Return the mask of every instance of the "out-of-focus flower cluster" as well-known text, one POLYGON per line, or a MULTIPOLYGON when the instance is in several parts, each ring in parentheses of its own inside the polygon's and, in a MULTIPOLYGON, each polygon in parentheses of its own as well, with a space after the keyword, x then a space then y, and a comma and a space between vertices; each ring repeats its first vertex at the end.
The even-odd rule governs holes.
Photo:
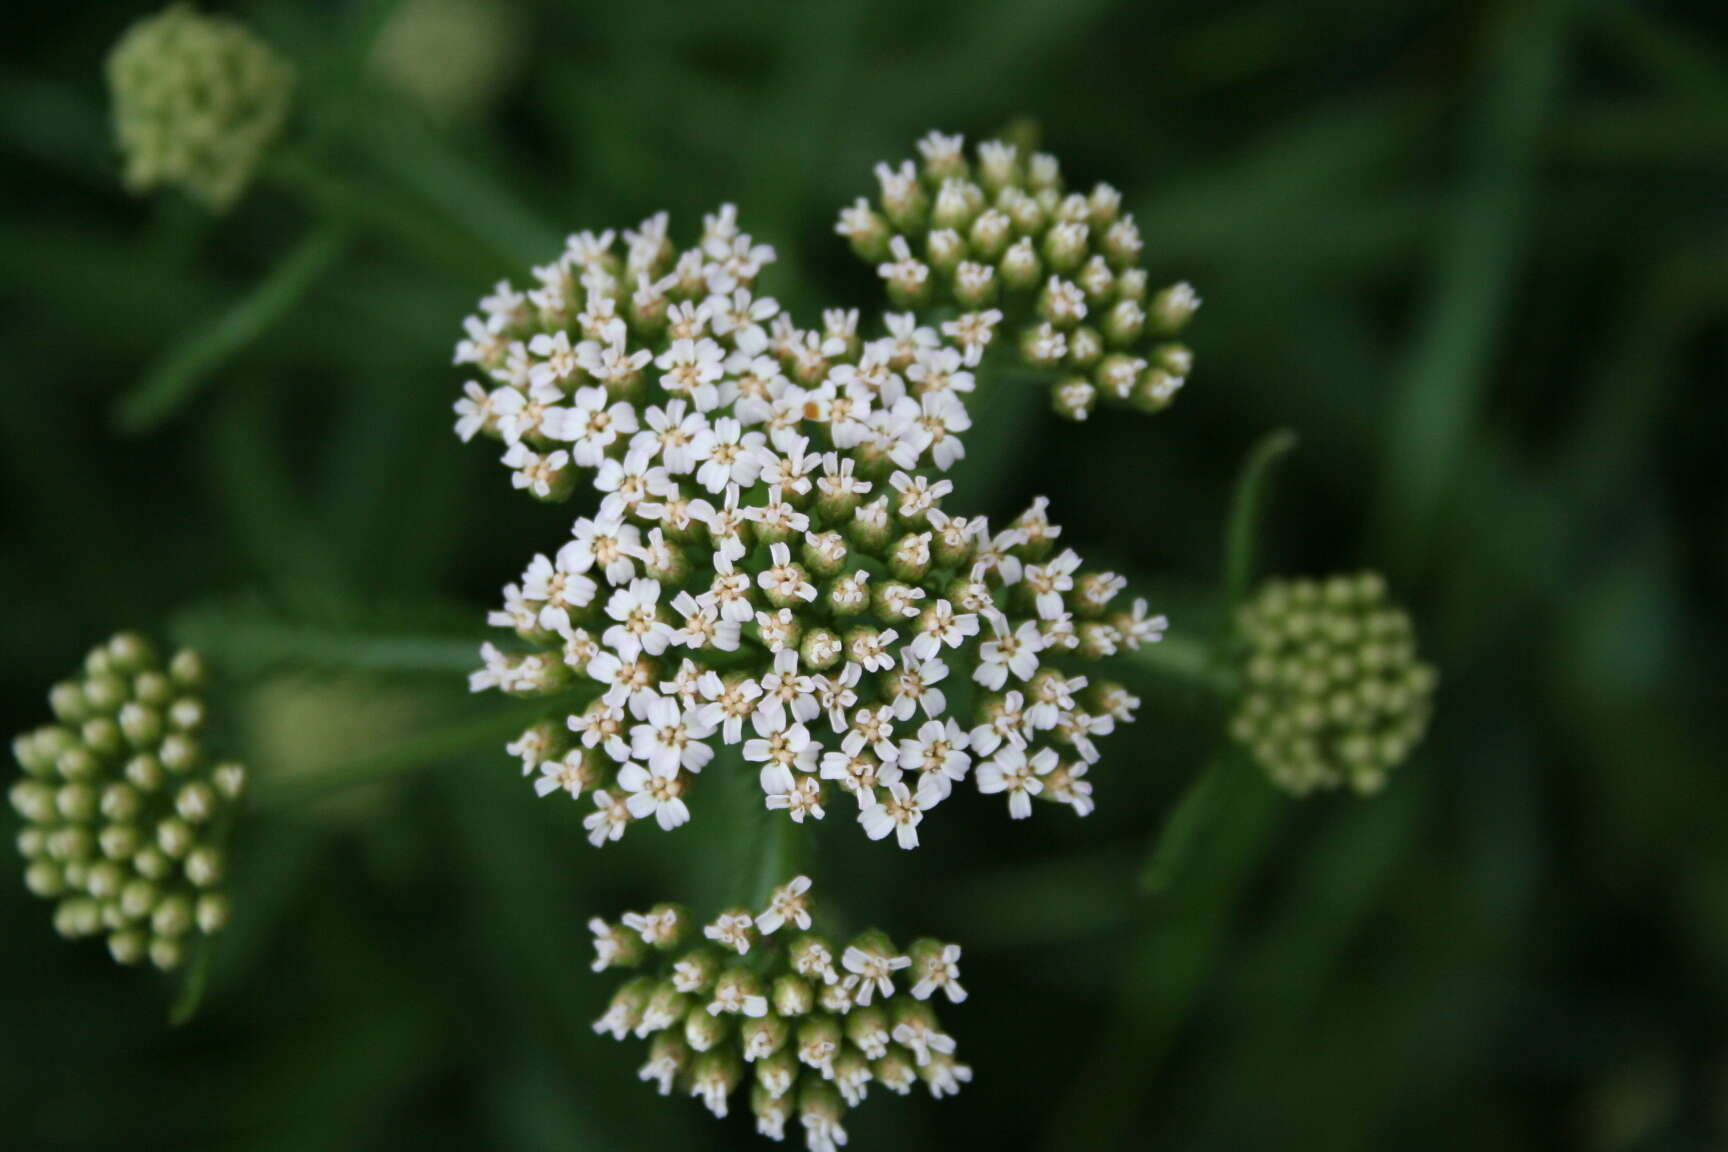
POLYGON ((228 18, 201 14, 188 4, 176 4, 132 26, 114 47, 107 64, 116 130, 125 162, 125 183, 137 192, 165 184, 178 185, 214 211, 224 210, 239 198, 286 118, 293 88, 293 69, 246 27, 228 18))
POLYGON ((26 823, 17 842, 26 862, 26 885, 39 896, 56 901, 55 928, 68 939, 106 934, 114 959, 130 965, 146 958, 163 970, 178 966, 193 935, 216 933, 227 921, 228 905, 222 890, 224 859, 221 842, 229 814, 244 790, 246 773, 239 764, 209 762, 199 740, 207 716, 200 692, 205 676, 202 660, 192 651, 179 652, 164 666, 145 639, 123 632, 89 653, 81 676, 55 685, 49 697, 57 722, 17 737, 13 750, 26 775, 11 787, 10 801, 26 823))
POLYGON ((800 875, 776 890, 762 912, 733 908, 699 929, 684 908, 670 903, 623 916, 617 924, 595 918, 595 972, 615 967, 642 971, 620 988, 594 1030, 620 1038, 648 1039, 648 1057, 639 1074, 662 1094, 697 1095, 717 1117, 727 1116, 731 1096, 747 1082, 759 1133, 779 1141, 795 1116, 812 1152, 826 1152, 846 1143, 843 1114, 863 1101, 873 1084, 903 1096, 920 1080, 937 1099, 955 1093, 973 1074, 954 1058, 955 1042, 942 1029, 930 1002, 938 991, 955 1004, 966 998, 959 981, 960 947, 924 938, 902 952, 881 932, 869 931, 842 947, 815 931, 809 879, 800 875))
POLYGON ((875 265, 894 303, 907 308, 948 305, 1000 320, 1006 313, 1024 363, 1056 374, 1051 393, 1056 412, 1073 419, 1085 419, 1101 400, 1157 411, 1169 404, 1191 370, 1192 353, 1175 340, 1201 303, 1187 282, 1150 291, 1140 232, 1116 189, 1100 183, 1088 193, 1066 192, 1057 158, 1043 153, 1024 155, 1018 145, 1001 140, 983 141, 969 158, 962 137, 933 132, 918 143, 920 159, 876 166, 879 191, 875 202, 861 197, 842 212, 836 228, 861 258, 875 265))
POLYGON ((1240 613, 1240 629, 1247 642, 1246 689, 1231 729, 1278 785, 1298 795, 1347 785, 1359 794, 1373 793, 1420 741, 1428 725, 1437 678, 1433 667, 1418 660, 1413 626, 1407 614, 1387 601, 1385 581, 1375 572, 1326 578, 1270 581, 1240 613))
POLYGON ((1112 573, 1083 571, 1039 500, 1003 531, 942 509, 952 484, 938 474, 960 456, 970 370, 988 339, 989 325, 966 317, 938 331, 890 316, 888 336, 861 342, 853 315, 830 313, 821 332, 800 331, 748 286, 770 254, 737 231, 730 209, 709 218, 700 245, 673 258, 661 216, 626 234, 622 261, 610 236, 579 235, 527 295, 501 287, 470 322, 457 359, 489 368, 496 387, 471 386, 458 407, 458 433, 502 436, 518 486, 550 498, 569 493, 581 468, 604 498, 553 556, 536 556, 490 619, 532 647, 487 650, 471 686, 533 696, 589 684, 598 697, 581 713, 533 727, 511 746, 543 795, 593 796, 590 839, 602 845, 649 816, 667 830, 689 820, 688 790, 721 745, 736 745, 758 774, 766 805, 798 821, 825 816, 833 788, 850 795, 867 834, 915 847, 922 817, 970 775, 982 792, 1006 794, 1012 816, 1029 816, 1034 797, 1088 812, 1097 738, 1132 718, 1137 701, 1118 686, 1091 684, 1069 666, 1160 639, 1164 618, 1113 604, 1126 582, 1112 573))

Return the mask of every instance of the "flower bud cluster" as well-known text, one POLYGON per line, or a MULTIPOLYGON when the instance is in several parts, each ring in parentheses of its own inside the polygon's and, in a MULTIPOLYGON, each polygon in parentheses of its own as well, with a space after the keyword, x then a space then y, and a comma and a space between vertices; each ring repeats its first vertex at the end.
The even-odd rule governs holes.
POLYGON ((774 258, 773 250, 740 231, 731 205, 708 217, 698 244, 679 252, 672 246, 664 212, 623 233, 621 250, 613 231, 573 235, 558 260, 532 270, 537 285, 523 292, 502 281, 467 321, 454 360, 481 369, 486 381, 470 380, 456 406, 456 432, 465 441, 482 434, 502 440, 514 485, 542 499, 564 499, 585 471, 602 491, 620 493, 673 531, 689 503, 664 500, 682 484, 714 497, 758 484, 806 494, 818 456, 788 460, 793 472, 775 471, 763 460, 769 444, 782 456, 807 423, 827 428, 826 445, 857 457, 861 465, 949 468, 963 453, 959 434, 971 426, 963 398, 975 387, 972 372, 993 332, 987 316, 964 316, 946 325, 944 338, 907 315, 889 315, 881 339, 862 341, 856 312, 829 310, 819 329, 800 329, 773 298, 755 294, 756 277, 774 258))
POLYGON ((224 210, 239 198, 288 115, 293 85, 293 68, 243 25, 224 17, 203 15, 188 4, 176 4, 132 26, 114 47, 107 62, 116 131, 125 160, 125 183, 137 192, 165 184, 178 185, 213 210, 224 210))
POLYGON ((1057 158, 1040 152, 1024 157, 1015 143, 984 140, 969 159, 962 137, 932 132, 919 142, 920 159, 877 165, 877 201, 860 198, 842 212, 836 228, 859 257, 876 266, 892 300, 900 307, 952 306, 999 321, 1006 312, 1023 362, 1056 375, 1051 398, 1058 414, 1084 420, 1101 400, 1156 412, 1169 404, 1192 368, 1191 350, 1175 341, 1201 303, 1187 282, 1150 291, 1139 229, 1114 188, 1100 183, 1088 193, 1066 192, 1057 158))
POLYGON ((1270 581, 1240 613, 1240 629, 1249 646, 1246 661, 1246 691, 1232 725, 1233 738, 1246 745, 1276 784, 1298 795, 1347 785, 1360 794, 1372 793, 1420 741, 1428 725, 1437 678, 1433 667, 1419 661, 1409 615, 1387 602, 1385 582, 1376 572, 1326 578, 1270 581))
POLYGON ((509 441, 520 485, 544 497, 568 494, 581 467, 604 498, 554 556, 537 555, 489 619, 529 646, 488 647, 470 686, 532 697, 587 685, 597 698, 582 712, 532 727, 510 746, 542 795, 592 796, 587 828, 598 846, 650 816, 665 830, 689 820, 688 792, 719 746, 736 746, 757 773, 765 804, 799 822, 825 817, 835 789, 850 796, 866 834, 914 848, 923 816, 970 776, 983 793, 1006 793, 1013 817, 1029 816, 1034 797, 1088 812, 1097 738, 1133 716, 1136 701, 1120 688, 1094 688, 1070 666, 1160 639, 1165 619, 1112 605, 1126 581, 1110 572, 1082 572, 1040 499, 1005 530, 943 510, 953 484, 939 473, 960 456, 970 371, 989 333, 938 332, 892 316, 887 337, 860 343, 853 316, 830 314, 822 333, 801 333, 744 285, 767 258, 724 211, 709 218, 701 245, 672 260, 659 217, 627 236, 621 263, 610 236, 573 238, 563 275, 586 286, 585 334, 573 350, 566 331, 520 338, 572 303, 564 288, 520 296, 501 288, 471 321, 458 360, 494 366, 526 358, 527 388, 546 380, 545 407, 508 382, 488 393, 474 384, 458 408, 461 435, 490 430, 509 441), (575 383, 572 406, 558 402, 574 378, 626 361, 633 365, 615 384, 575 383), (662 353, 631 343, 660 315, 662 353), (535 438, 573 436, 571 448, 543 453, 535 438), (640 285, 627 305, 612 293, 622 277, 640 285), (691 296, 668 304, 661 288, 691 296))
POLYGON ((747 1086, 759 1133, 780 1142, 795 1116, 811 1152, 827 1152, 846 1143, 843 1114, 863 1102, 872 1084, 904 1096, 921 1080, 936 1099, 956 1093, 973 1074, 955 1059, 955 1041, 942 1029, 929 1000, 939 991, 955 1004, 967 995, 959 983, 959 945, 917 940, 903 953, 883 933, 871 930, 841 948, 814 930, 809 878, 800 875, 775 891, 765 910, 729 909, 699 931, 686 909, 671 903, 623 916, 617 924, 594 918, 595 972, 618 967, 641 973, 622 985, 594 1027, 598 1033, 649 1040, 648 1058, 639 1073, 665 1096, 675 1093, 699 1097, 715 1116, 726 1117, 733 1093, 747 1086))
POLYGON ((200 691, 206 674, 200 657, 182 650, 164 666, 148 641, 124 632, 88 653, 82 675, 54 686, 49 698, 57 722, 15 738, 14 752, 26 775, 11 787, 10 802, 26 822, 17 842, 26 862, 25 883, 37 895, 57 902, 54 927, 68 939, 106 934, 113 958, 126 965, 148 959, 162 970, 178 966, 195 935, 216 933, 228 920, 221 838, 229 815, 244 789, 247 774, 239 764, 209 762, 199 740, 207 717, 200 691))

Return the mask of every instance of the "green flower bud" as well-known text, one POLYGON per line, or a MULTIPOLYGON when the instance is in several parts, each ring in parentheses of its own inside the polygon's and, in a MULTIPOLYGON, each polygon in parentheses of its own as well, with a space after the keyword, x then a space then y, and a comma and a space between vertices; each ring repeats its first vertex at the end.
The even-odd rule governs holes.
POLYGON ((1072 377, 1053 386, 1051 393, 1053 411, 1063 418, 1075 421, 1085 421, 1096 407, 1098 391, 1089 380, 1083 377, 1072 377))
POLYGON ((138 964, 145 958, 149 945, 149 938, 142 929, 130 928, 112 933, 109 938, 109 948, 111 955, 116 962, 128 966, 138 964))
POLYGON ((212 935, 224 928, 230 919, 230 907, 226 896, 219 893, 208 892, 198 895, 195 907, 195 921, 201 933, 212 935))
POLYGON ((151 964, 161 971, 171 971, 179 966, 184 956, 184 946, 181 940, 175 937, 155 936, 150 939, 148 946, 148 954, 151 964))
POLYGON ((804 667, 819 672, 828 670, 838 664, 843 653, 843 645, 839 637, 832 631, 826 628, 815 628, 806 633, 800 645, 800 659, 804 667))
POLYGON ((1247 746, 1277 784, 1297 794, 1347 785, 1362 795, 1378 790, 1388 774, 1422 738, 1431 710, 1433 670, 1417 661, 1408 616, 1386 605, 1384 580, 1372 573, 1317 581, 1270 581, 1242 611, 1239 622, 1245 643, 1244 670, 1248 688, 1231 723, 1232 737, 1247 746))
POLYGON ((719 1045, 727 1038, 729 1031, 729 1018, 702 1011, 693 1011, 687 1016, 685 1023, 684 1038, 693 1052, 706 1053, 719 1045))
POLYGON ((25 883, 27 888, 37 896, 50 899, 57 897, 65 890, 65 880, 63 871, 59 866, 48 860, 35 860, 28 865, 25 872, 25 883))
POLYGON ((49 701, 51 709, 57 719, 66 724, 77 724, 89 716, 91 708, 80 684, 73 681, 67 681, 55 685, 50 691, 49 701))
POLYGON ((1043 274, 1043 266, 1029 238, 1022 237, 1007 248, 1000 259, 998 269, 1002 283, 1009 290, 1019 292, 1028 291, 1038 284, 1043 274))
POLYGON ((158 757, 162 764, 169 772, 180 775, 187 774, 199 766, 201 754, 198 742, 190 736, 176 732, 165 736, 158 749, 158 757))
MULTIPOLYGON (((244 26, 224 17, 203 15, 188 5, 177 4, 132 26, 115 46, 106 64, 116 131, 125 160, 125 183, 136 192, 167 184, 178 185, 213 211, 222 211, 239 199, 287 116, 293 80, 292 69, 244 26)), ((152 659, 147 645, 133 649, 129 639, 125 648, 129 659, 152 659)))
POLYGON ((108 671, 90 674, 81 685, 81 692, 86 703, 87 719, 94 715, 113 715, 129 699, 129 690, 124 680, 108 671))

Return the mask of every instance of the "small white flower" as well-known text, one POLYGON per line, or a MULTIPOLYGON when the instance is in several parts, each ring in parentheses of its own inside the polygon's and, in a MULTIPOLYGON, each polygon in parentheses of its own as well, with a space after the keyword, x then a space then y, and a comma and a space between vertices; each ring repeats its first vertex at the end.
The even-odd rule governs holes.
POLYGON ((953 783, 964 780, 970 765, 970 758, 966 750, 970 744, 968 735, 951 716, 947 720, 930 719, 920 726, 914 738, 901 740, 899 747, 898 765, 906 771, 921 773, 917 791, 924 797, 925 808, 932 807, 950 794, 953 783))
POLYGON ((1073 587, 1073 575, 1079 564, 1079 557, 1070 549, 1066 549, 1044 565, 1028 565, 1025 571, 1025 580, 1036 596, 1036 605, 1039 616, 1047 620, 1055 619, 1066 614, 1062 595, 1073 587))
POLYGON ((916 1000, 926 1000, 938 989, 942 990, 951 1003, 960 1003, 966 999, 967 993, 959 982, 959 963, 962 948, 956 944, 945 944, 939 953, 924 957, 919 966, 918 979, 910 992, 916 1000))
POLYGON ((816 778, 806 775, 795 775, 785 763, 770 762, 759 771, 759 783, 764 793, 766 808, 770 810, 785 810, 794 822, 802 823, 807 816, 820 820, 825 814, 821 801, 821 786, 816 778))
POLYGON ((646 704, 645 722, 632 728, 632 752, 638 758, 646 761, 651 771, 675 776, 679 770, 696 773, 711 760, 714 751, 704 741, 713 731, 713 727, 703 722, 697 709, 685 709, 676 698, 661 696, 646 704))
MULTIPOLYGON (((827 713, 833 731, 839 735, 849 727, 848 712, 857 702, 856 686, 863 670, 856 663, 846 662, 835 676, 818 675, 811 678, 813 695, 818 711, 827 713)), ((810 717, 799 717, 807 722, 810 717)))
POLYGON ((1029 680, 1039 668, 1039 654, 1046 645, 1036 623, 1026 620, 1010 633, 1007 619, 999 614, 991 614, 989 620, 994 638, 979 645, 979 663, 973 674, 974 681, 994 691, 1001 691, 1011 672, 1018 680, 1029 680))
POLYGON ((607 646, 627 659, 633 659, 643 651, 657 656, 671 643, 674 632, 671 625, 660 619, 658 605, 661 585, 655 579, 633 579, 628 586, 614 590, 606 605, 607 615, 617 623, 607 628, 602 638, 607 646))
POLYGON ((748 913, 722 913, 716 921, 704 928, 704 936, 725 948, 733 949, 740 955, 747 954, 753 942, 753 919, 748 913))
POLYGON ((775 889, 770 899, 768 909, 758 915, 755 922, 758 931, 765 936, 771 935, 786 923, 791 923, 801 931, 809 931, 811 924, 807 895, 811 887, 809 876, 800 875, 775 889))
POLYGON ((758 584, 771 597, 794 597, 808 603, 817 597, 817 589, 808 580, 800 567, 794 565, 788 545, 777 542, 770 546, 771 565, 757 576, 758 584))
POLYGON ((887 677, 887 691, 894 716, 901 721, 910 720, 920 706, 928 717, 934 717, 943 713, 947 707, 943 691, 935 686, 948 675, 946 663, 938 659, 921 660, 909 649, 902 649, 900 655, 901 667, 887 677))
MULTIPOLYGON (((901 848, 909 850, 918 847, 917 827, 921 823, 926 806, 918 794, 913 793, 899 780, 887 783, 884 798, 862 809, 858 818, 868 837, 873 840, 881 840, 893 831, 901 848)), ((860 1003, 868 1003, 867 995, 860 1003)))
POLYGON ((812 742, 805 726, 794 721, 789 723, 786 715, 758 710, 750 721, 758 736, 743 743, 742 754, 749 761, 781 766, 787 769, 808 772, 816 768, 820 747, 812 742))
POLYGON ((746 430, 735 417, 724 416, 714 422, 707 453, 696 473, 696 479, 708 492, 718 494, 731 485, 747 487, 755 484, 761 469, 761 451, 766 442, 764 433, 746 430))
POLYGON ((626 794, 626 805, 632 817, 642 820, 652 815, 663 830, 671 830, 687 822, 690 816, 689 809, 682 799, 683 785, 675 765, 663 768, 649 769, 634 762, 626 762, 617 773, 617 784, 626 794))
POLYGON ((590 843, 597 847, 609 842, 617 841, 633 818, 622 795, 615 797, 605 789, 594 792, 595 811, 584 818, 584 827, 588 830, 590 843))
POLYGON ((872 986, 885 1000, 894 996, 893 973, 911 965, 911 957, 888 955, 854 945, 847 948, 841 957, 845 970, 861 978, 854 998, 860 1006, 869 1006, 872 998, 872 986))
POLYGON ((979 792, 987 794, 1008 792, 1010 816, 1016 820, 1031 816, 1031 797, 1043 792, 1043 779, 1057 766, 1057 756, 1052 748, 1039 749, 1029 760, 1023 748, 1009 744, 997 751, 992 759, 981 763, 977 768, 976 779, 979 792))
POLYGON ((758 710, 756 702, 763 692, 755 680, 745 679, 726 682, 712 669, 704 674, 700 686, 702 696, 708 702, 699 708, 697 718, 711 729, 719 729, 724 744, 733 745, 739 743, 742 738, 742 724, 758 710))
POLYGON ((557 567, 566 572, 584 573, 598 565, 609 584, 618 585, 627 583, 635 574, 635 558, 641 549, 641 532, 636 525, 625 523, 621 517, 603 515, 593 519, 581 518, 574 522, 571 540, 562 547, 557 557, 557 567))
POLYGON ((671 638, 673 643, 693 649, 712 648, 721 651, 735 651, 740 644, 741 626, 738 622, 721 619, 719 606, 709 593, 700 598, 691 595, 688 591, 680 591, 670 606, 683 620, 682 626, 674 631, 671 638))
POLYGON ((1147 601, 1137 598, 1133 602, 1123 634, 1127 646, 1132 650, 1144 645, 1161 641, 1168 626, 1168 619, 1163 615, 1147 616, 1147 601))

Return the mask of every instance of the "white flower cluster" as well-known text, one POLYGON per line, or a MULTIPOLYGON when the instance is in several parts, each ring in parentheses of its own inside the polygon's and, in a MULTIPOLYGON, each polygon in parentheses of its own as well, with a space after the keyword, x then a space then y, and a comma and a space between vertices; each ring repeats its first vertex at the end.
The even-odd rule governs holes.
POLYGON ((879 193, 875 203, 861 197, 841 212, 836 228, 861 258, 874 265, 896 305, 954 305, 999 320, 1007 313, 1025 364, 1058 373, 1051 394, 1058 414, 1084 420, 1101 400, 1157 411, 1170 403, 1192 369, 1192 352, 1174 341, 1201 303, 1185 281, 1149 294, 1141 234, 1132 216, 1122 211, 1120 192, 1106 184, 1096 185, 1089 194, 1066 193, 1057 158, 1040 152, 1024 157, 1018 145, 1000 140, 983 141, 968 160, 962 136, 932 132, 919 142, 920 160, 876 165, 879 193))
POLYGON ((1126 581, 1110 573, 1083 573, 1040 500, 1002 532, 942 509, 953 484, 938 474, 961 455, 971 371, 988 339, 988 324, 949 323, 943 336, 908 317, 889 317, 889 335, 862 344, 852 315, 829 314, 822 332, 801 332, 747 285, 768 257, 724 210, 707 220, 701 245, 672 259, 660 216, 628 234, 621 264, 609 236, 572 238, 564 260, 538 272, 543 287, 523 296, 500 289, 473 320, 457 356, 515 380, 487 392, 475 385, 458 407, 462 435, 488 429, 508 440, 518 485, 545 497, 568 493, 576 468, 590 468, 601 505, 553 556, 537 555, 489 619, 533 647, 527 651, 489 646, 470 686, 536 696, 588 683, 597 696, 582 713, 532 727, 510 746, 543 795, 593 796, 587 827, 598 846, 650 816, 665 830, 689 820, 688 789, 724 745, 756 765, 766 805, 799 821, 824 818, 833 787, 851 795, 866 833, 914 848, 923 816, 970 775, 983 793, 1006 793, 1013 817, 1029 816, 1034 796, 1088 812, 1095 739, 1132 717, 1137 701, 1118 686, 1090 684, 1068 665, 1160 639, 1165 622, 1138 601, 1126 612, 1110 608, 1126 581), (588 291, 575 345, 563 328, 520 339, 570 313, 578 282, 588 291), (639 286, 621 305, 620 276, 639 286))
POLYGON ((691 942, 693 923, 685 909, 671 903, 623 916, 617 924, 594 918, 595 969, 652 967, 652 971, 624 983, 594 1027, 597 1033, 650 1040, 649 1055, 639 1074, 664 1096, 677 1092, 700 1098, 717 1118, 728 1115, 730 1097, 751 1072, 751 1102, 760 1134, 783 1141, 787 1122, 797 1115, 811 1152, 827 1152, 847 1142, 843 1113, 863 1102, 872 1083, 904 1096, 919 1079, 936 1099, 956 1093, 973 1076, 970 1068, 954 1060, 955 1041, 942 1030, 929 1001, 940 990, 952 1004, 967 996, 959 981, 959 945, 924 939, 902 953, 881 932, 867 932, 841 950, 813 930, 810 880, 800 875, 774 891, 765 910, 730 909, 702 928, 703 941, 691 942))
POLYGON ((514 484, 543 499, 563 499, 572 491, 577 469, 595 469, 595 484, 671 530, 691 515, 689 503, 663 499, 680 484, 719 497, 733 484, 747 489, 763 476, 783 490, 808 487, 821 456, 789 451, 808 422, 827 426, 832 447, 865 460, 946 469, 963 454, 959 435, 970 426, 962 396, 973 389, 972 371, 993 334, 990 316, 974 313, 943 324, 943 338, 908 315, 889 315, 885 337, 861 342, 856 312, 828 311, 819 330, 799 329, 772 298, 755 294, 755 281, 775 253, 738 229, 733 207, 707 217, 699 244, 675 253, 664 212, 623 233, 621 252, 614 232, 575 234, 558 260, 532 270, 538 285, 523 292, 501 282, 467 321, 455 362, 480 367, 488 380, 468 382, 456 407, 458 436, 467 441, 482 433, 502 439, 514 484))

